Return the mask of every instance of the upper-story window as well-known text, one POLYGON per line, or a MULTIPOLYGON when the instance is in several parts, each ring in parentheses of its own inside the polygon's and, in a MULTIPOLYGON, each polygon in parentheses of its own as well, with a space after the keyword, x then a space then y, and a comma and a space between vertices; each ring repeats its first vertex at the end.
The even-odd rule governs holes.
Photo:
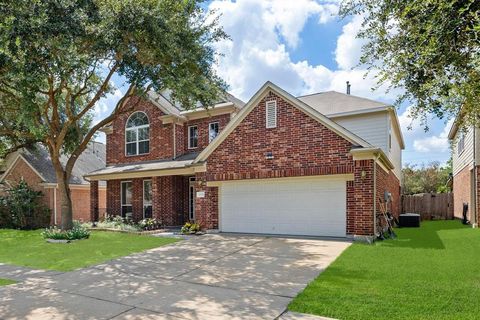
POLYGON ((465 146, 465 136, 464 132, 461 132, 460 135, 457 146, 457 152, 459 156, 463 151, 465 146))
POLYGON ((149 153, 149 122, 148 118, 146 114, 142 112, 134 112, 129 118, 126 124, 125 136, 126 138, 126 155, 129 156, 136 155, 140 155, 149 153))
POLYGON ((198 127, 196 126, 189 126, 188 129, 188 148, 190 149, 197 148, 198 146, 198 127))
POLYGON ((219 123, 217 122, 213 122, 209 124, 209 142, 213 141, 218 135, 219 133, 219 123))

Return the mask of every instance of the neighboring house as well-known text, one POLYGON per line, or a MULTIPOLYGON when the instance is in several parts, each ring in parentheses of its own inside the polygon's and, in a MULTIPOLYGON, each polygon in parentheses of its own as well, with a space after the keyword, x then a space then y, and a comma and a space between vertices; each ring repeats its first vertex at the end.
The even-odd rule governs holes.
POLYGON ((479 198, 480 178, 479 167, 478 162, 480 158, 480 144, 479 129, 472 126, 460 131, 455 122, 448 135, 452 145, 453 190, 454 196, 454 217, 459 218, 463 218, 463 207, 465 203, 468 207, 467 218, 473 226, 477 226, 480 218, 479 214, 480 212, 478 205, 480 204, 479 198))
MULTIPOLYGON (((0 193, 4 192, 21 180, 25 180, 31 187, 43 193, 43 200, 46 206, 50 209, 52 214, 51 224, 61 224, 61 198, 57 183, 55 172, 48 151, 43 147, 39 145, 34 148, 26 149, 22 149, 7 156, 2 169, 3 173, 0 176, 0 193)), ((105 145, 97 142, 91 142, 86 149, 77 160, 72 172, 72 176, 70 180, 70 185, 73 208, 73 216, 74 220, 87 221, 91 221, 90 212, 90 184, 82 177, 88 172, 105 167, 105 145)), ((104 183, 98 189, 98 198, 100 210, 104 212, 106 204, 106 187, 104 183)), ((66 163, 66 158, 62 157, 61 162, 66 163)))
MULTIPOLYGON (((380 213, 379 199, 384 199, 387 191, 393 196, 389 208, 395 214, 399 214, 401 154, 404 145, 395 109, 382 103, 337 92, 327 92, 296 98, 268 81, 245 105, 230 95, 211 108, 185 111, 171 103, 166 96, 153 94, 133 111, 118 118, 104 129, 107 134, 107 167, 85 176, 92 181, 92 191, 99 181, 107 181, 107 210, 109 214, 127 216, 137 220, 147 217, 157 218, 167 225, 179 225, 189 220, 196 220, 203 228, 230 232, 348 237, 373 235, 376 222, 374 212, 380 213)), ((92 209, 97 206, 96 199, 92 197, 92 209)))

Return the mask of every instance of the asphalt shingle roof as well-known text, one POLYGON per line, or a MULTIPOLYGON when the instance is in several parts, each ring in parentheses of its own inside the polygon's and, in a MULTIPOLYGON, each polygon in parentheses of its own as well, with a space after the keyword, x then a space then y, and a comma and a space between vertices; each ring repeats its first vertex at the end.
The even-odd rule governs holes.
POLYGON ((300 100, 324 115, 329 116, 345 113, 355 112, 383 107, 388 107, 388 104, 364 98, 342 93, 334 91, 325 92, 296 97, 300 100))
MULTIPOLYGON (((72 175, 70 180, 70 184, 87 184, 90 183, 83 178, 84 175, 92 171, 105 167, 106 152, 106 148, 103 143, 95 142, 90 142, 86 150, 78 158, 72 171, 72 175)), ((45 180, 46 183, 55 183, 57 182, 54 168, 48 151, 43 146, 39 145, 34 148, 21 150, 21 155, 40 173, 45 180)), ((65 165, 68 160, 66 156, 62 156, 60 160, 65 165)))

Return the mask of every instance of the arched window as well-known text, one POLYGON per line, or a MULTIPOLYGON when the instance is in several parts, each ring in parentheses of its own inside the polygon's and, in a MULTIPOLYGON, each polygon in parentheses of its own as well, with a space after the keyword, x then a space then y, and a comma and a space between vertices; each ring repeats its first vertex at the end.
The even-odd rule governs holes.
POLYGON ((146 154, 149 153, 149 122, 148 118, 146 114, 142 112, 134 112, 129 118, 126 124, 126 130, 125 134, 126 140, 126 156, 146 154))

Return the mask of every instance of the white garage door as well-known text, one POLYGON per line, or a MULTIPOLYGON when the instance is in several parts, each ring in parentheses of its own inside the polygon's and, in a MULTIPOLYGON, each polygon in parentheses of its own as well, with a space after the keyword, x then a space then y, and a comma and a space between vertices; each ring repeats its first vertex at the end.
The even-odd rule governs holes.
POLYGON ((222 183, 219 190, 220 228, 221 232, 234 232, 297 235, 346 237, 346 181, 341 179, 325 178, 292 178, 288 179, 247 180, 226 182, 222 183))

